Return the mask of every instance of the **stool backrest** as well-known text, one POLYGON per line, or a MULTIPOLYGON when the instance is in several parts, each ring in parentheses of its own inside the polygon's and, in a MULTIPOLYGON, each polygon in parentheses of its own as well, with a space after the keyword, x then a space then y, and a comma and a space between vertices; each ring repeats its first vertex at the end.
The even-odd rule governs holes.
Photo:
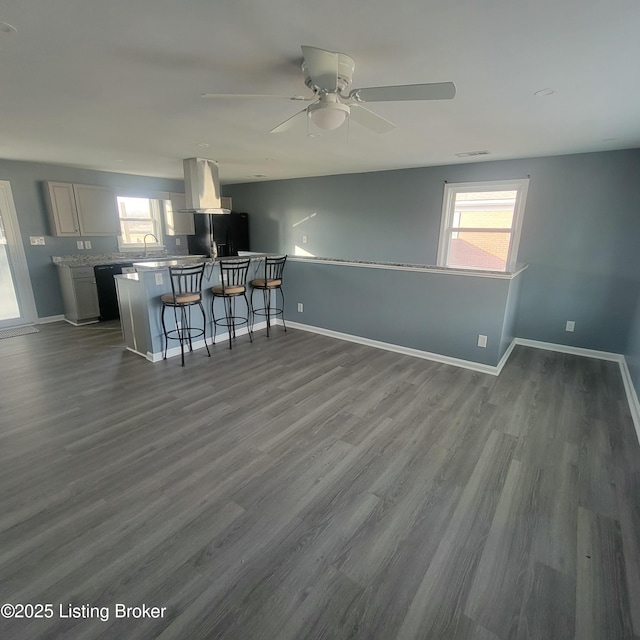
POLYGON ((282 256, 267 256, 265 259, 265 281, 274 280, 282 280, 283 273, 287 257, 287 254, 282 256))
POLYGON ((202 282, 205 266, 203 262, 198 264, 187 266, 170 266, 169 269, 170 278, 173 294, 196 293, 201 295, 202 286, 202 282))
POLYGON ((247 276, 250 263, 250 258, 240 260, 236 259, 232 260, 220 260, 220 267, 222 279, 222 291, 224 292, 225 288, 230 287, 246 286, 247 276))

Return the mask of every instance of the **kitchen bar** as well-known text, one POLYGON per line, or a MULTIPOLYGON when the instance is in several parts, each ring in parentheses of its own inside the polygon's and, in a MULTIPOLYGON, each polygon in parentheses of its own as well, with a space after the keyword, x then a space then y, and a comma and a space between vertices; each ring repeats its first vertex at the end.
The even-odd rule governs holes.
MULTIPOLYGON (((161 296, 172 291, 169 277, 169 266, 192 265, 203 261, 206 265, 202 288, 207 325, 206 329, 208 344, 212 342, 211 294, 209 289, 220 282, 219 259, 204 259, 186 255, 184 258, 133 263, 137 272, 115 276, 123 335, 127 349, 153 362, 163 359, 164 336, 161 324, 162 303, 161 296)), ((247 255, 224 258, 227 262, 251 257, 249 280, 260 277, 264 257, 269 254, 246 252, 247 255)), ((179 346, 169 346, 167 357, 181 354, 179 346)), ((193 349, 204 348, 204 341, 200 339, 193 342, 193 349)), ((217 333, 216 343, 227 339, 227 333, 217 333)), ((255 323, 256 330, 266 327, 266 322, 255 323)), ((237 336, 246 333, 246 327, 237 331, 237 336)), ((225 313, 221 307, 221 314, 225 313)))

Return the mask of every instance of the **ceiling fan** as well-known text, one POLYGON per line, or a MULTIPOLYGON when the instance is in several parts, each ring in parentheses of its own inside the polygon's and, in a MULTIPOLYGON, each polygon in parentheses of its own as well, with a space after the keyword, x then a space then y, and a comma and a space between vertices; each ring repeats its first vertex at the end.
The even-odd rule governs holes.
POLYGON ((312 102, 308 106, 272 129, 269 133, 280 133, 289 129, 305 116, 318 127, 327 130, 337 129, 349 118, 377 133, 385 133, 395 128, 394 124, 363 106, 365 103, 393 101, 435 100, 453 99, 456 93, 455 83, 451 82, 373 87, 353 89, 345 93, 351 84, 355 65, 355 60, 348 55, 308 46, 302 46, 303 57, 302 68, 305 84, 312 90, 313 95, 309 97, 247 94, 201 94, 205 98, 272 98, 312 102))

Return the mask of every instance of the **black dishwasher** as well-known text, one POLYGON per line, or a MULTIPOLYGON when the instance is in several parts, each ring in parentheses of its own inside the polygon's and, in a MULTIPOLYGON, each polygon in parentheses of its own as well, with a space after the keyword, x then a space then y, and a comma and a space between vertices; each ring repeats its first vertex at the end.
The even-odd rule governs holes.
POLYGON ((114 276, 122 273, 124 267, 132 267, 132 263, 123 263, 119 264, 115 264, 95 265, 94 271, 99 303, 100 315, 100 321, 119 319, 119 311, 115 281, 114 276))

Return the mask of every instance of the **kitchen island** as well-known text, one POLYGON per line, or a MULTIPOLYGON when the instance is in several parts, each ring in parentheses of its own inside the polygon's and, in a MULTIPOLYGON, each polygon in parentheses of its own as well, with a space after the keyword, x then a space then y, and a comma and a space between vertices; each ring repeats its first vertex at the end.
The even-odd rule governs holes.
MULTIPOLYGON (((212 344, 211 287, 220 283, 219 259, 203 259, 199 257, 184 256, 178 259, 164 259, 156 261, 134 262, 135 272, 115 276, 123 337, 127 349, 153 362, 163 359, 164 337, 161 322, 162 306, 161 295, 172 292, 169 274, 169 266, 190 266, 204 261, 205 269, 202 287, 203 295, 203 306, 205 310, 207 343, 212 344)), ((241 260, 247 257, 251 259, 248 280, 260 277, 260 269, 266 253, 251 253, 250 255, 234 257, 224 257, 225 261, 241 260)), ((167 357, 180 354, 180 346, 168 348, 167 357)), ((204 338, 193 342, 193 349, 204 348, 204 338)), ((217 333, 216 342, 229 339, 226 333, 217 333)), ((216 308, 216 313, 225 314, 221 301, 215 302, 221 306, 216 308)), ((168 329, 172 329, 172 317, 167 314, 168 329)), ((237 330, 237 335, 242 335, 247 332, 247 327, 237 330)), ((266 321, 255 325, 255 329, 266 327, 266 321)))

